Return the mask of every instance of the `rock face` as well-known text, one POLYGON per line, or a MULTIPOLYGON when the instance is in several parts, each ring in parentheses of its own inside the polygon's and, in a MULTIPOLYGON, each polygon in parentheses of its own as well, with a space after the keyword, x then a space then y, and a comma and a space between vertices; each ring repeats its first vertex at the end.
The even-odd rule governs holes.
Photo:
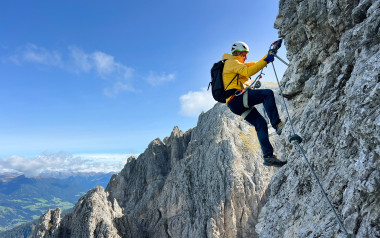
MULTIPOLYGON (((130 157, 122 171, 112 177, 105 191, 100 187, 91 190, 81 198, 70 214, 61 218, 59 210, 51 210, 42 217, 34 233, 33 237, 121 237, 132 238, 155 237, 159 238, 170 237, 257 237, 255 229, 259 213, 266 200, 266 189, 275 169, 263 166, 262 153, 254 129, 239 117, 233 115, 224 104, 216 104, 214 108, 200 116, 196 127, 184 133, 175 127, 170 136, 163 140, 157 139, 151 142, 145 152, 137 158, 130 157)), ((277 141, 271 141, 278 146, 277 141)))
POLYGON ((59 237, 119 237, 118 232, 116 228, 122 219, 122 210, 116 201, 111 202, 107 199, 108 195, 105 191, 103 187, 98 186, 90 191, 80 199, 73 209, 71 213, 61 218, 61 210, 58 208, 54 210, 50 210, 40 218, 40 221, 34 230, 33 237, 44 237, 48 238, 59 237))
MULTIPOLYGON (((281 83, 284 88, 284 92, 295 109, 292 113, 296 132, 303 137, 304 141, 302 145, 315 171, 348 232, 359 237, 380 237, 380 50, 380 0, 333 0, 323 1, 307 0, 301 1, 281 0, 279 13, 275 25, 279 32, 279 36, 284 38, 287 51, 287 56, 291 63, 281 83)), ((343 233, 333 213, 329 207, 298 149, 291 146, 286 139, 286 135, 291 135, 289 124, 284 133, 282 143, 286 145, 288 165, 277 172, 271 180, 269 198, 260 216, 260 223, 255 227, 260 237, 343 237, 343 233)))

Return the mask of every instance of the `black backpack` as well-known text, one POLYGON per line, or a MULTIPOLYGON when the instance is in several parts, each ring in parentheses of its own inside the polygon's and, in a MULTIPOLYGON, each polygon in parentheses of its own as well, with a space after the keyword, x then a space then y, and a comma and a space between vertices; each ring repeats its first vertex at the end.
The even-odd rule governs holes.
MULTIPOLYGON (((208 91, 211 84, 213 98, 217 101, 221 103, 226 103, 226 99, 234 94, 237 90, 238 89, 231 89, 226 91, 224 87, 222 74, 224 66, 225 60, 221 60, 214 64, 212 68, 211 69, 211 81, 208 86, 208 91)), ((236 77, 238 82, 239 75, 237 73, 236 75, 227 86, 226 88, 230 85, 236 77)))

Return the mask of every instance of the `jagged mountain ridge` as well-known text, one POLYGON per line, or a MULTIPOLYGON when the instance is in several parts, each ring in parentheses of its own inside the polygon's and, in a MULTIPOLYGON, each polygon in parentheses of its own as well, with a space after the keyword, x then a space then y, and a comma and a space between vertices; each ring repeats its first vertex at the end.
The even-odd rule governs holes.
MULTIPOLYGON (((239 117, 233 115, 224 104, 216 104, 214 108, 200 115, 197 126, 185 133, 175 127, 171 135, 163 140, 157 139, 151 142, 145 152, 137 158, 131 157, 121 172, 112 177, 106 189, 98 187, 90 191, 78 201, 71 214, 61 218, 59 209, 51 210, 41 218, 33 237, 202 237, 256 237, 255 227, 259 212, 265 201, 265 190, 275 169, 263 166, 261 151, 254 129, 239 117)), ((277 137, 272 137, 272 142, 278 146, 277 137)))

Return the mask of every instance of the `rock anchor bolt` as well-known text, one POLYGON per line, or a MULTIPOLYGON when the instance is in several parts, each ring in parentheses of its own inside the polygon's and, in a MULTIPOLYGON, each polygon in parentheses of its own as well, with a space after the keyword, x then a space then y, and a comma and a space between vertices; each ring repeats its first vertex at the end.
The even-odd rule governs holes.
POLYGON ((289 137, 289 141, 291 144, 294 140, 295 141, 299 144, 302 142, 302 138, 298 135, 296 134, 294 134, 289 137))

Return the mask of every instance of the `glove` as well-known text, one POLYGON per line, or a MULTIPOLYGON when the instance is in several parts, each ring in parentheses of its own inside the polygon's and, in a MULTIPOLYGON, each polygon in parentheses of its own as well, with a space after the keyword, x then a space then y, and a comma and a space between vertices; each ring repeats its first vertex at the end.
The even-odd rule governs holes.
POLYGON ((274 61, 274 56, 273 53, 272 55, 270 51, 266 56, 266 58, 264 60, 268 63, 270 63, 274 61))
POLYGON ((282 39, 280 39, 274 42, 276 50, 277 50, 281 47, 282 43, 282 39))
POLYGON ((278 49, 281 47, 282 43, 282 39, 280 39, 272 43, 270 48, 270 52, 272 52, 272 54, 277 54, 278 49))

